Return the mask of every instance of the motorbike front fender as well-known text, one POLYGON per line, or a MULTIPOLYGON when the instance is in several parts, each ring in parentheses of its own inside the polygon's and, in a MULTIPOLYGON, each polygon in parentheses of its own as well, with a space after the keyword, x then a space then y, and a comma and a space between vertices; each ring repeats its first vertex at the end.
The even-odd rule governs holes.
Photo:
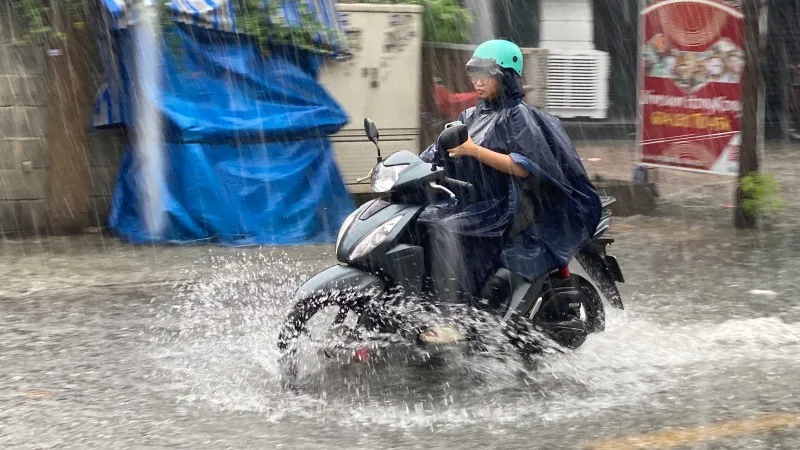
POLYGON ((350 291, 357 292, 371 290, 375 290, 379 292, 384 290, 385 284, 382 279, 375 275, 354 267, 343 265, 335 265, 317 274, 303 284, 298 290, 295 295, 295 300, 302 300, 307 299, 331 292, 344 291, 350 291))

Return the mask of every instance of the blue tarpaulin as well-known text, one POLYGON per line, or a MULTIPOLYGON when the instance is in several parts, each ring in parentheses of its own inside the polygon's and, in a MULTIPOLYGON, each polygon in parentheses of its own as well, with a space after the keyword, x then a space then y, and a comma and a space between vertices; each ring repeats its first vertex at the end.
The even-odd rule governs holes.
MULTIPOLYGON (((273 46, 265 57, 260 46, 243 35, 208 27, 177 23, 164 29, 162 39, 162 83, 157 101, 164 128, 164 152, 166 171, 161 189, 168 226, 163 237, 147 236, 139 189, 141 174, 131 147, 127 146, 121 164, 109 220, 111 228, 120 236, 134 243, 212 240, 231 245, 268 244, 292 244, 331 241, 353 205, 337 167, 328 137, 347 123, 347 114, 316 80, 317 70, 322 61, 320 55, 290 47, 273 46)), ((116 74, 108 84, 118 84, 118 102, 105 97, 105 105, 116 112, 124 126, 131 126, 133 119, 132 87, 135 74, 135 26, 118 26, 107 31, 114 58, 106 58, 107 73, 116 74)), ((110 13, 115 12, 110 7, 121 2, 106 0, 110 13)), ((173 4, 189 4, 189 0, 177 1, 173 4)))
MULTIPOLYGON (((343 23, 333 0, 261 0, 258 13, 263 17, 262 24, 277 32, 283 27, 299 33, 307 33, 311 46, 307 48, 335 56, 348 55, 348 45, 343 23)), ((91 16, 94 21, 94 27, 103 58, 103 64, 108 82, 104 84, 96 95, 92 125, 96 128, 118 126, 126 122, 120 103, 122 81, 115 55, 113 32, 133 27, 139 23, 138 10, 133 0, 98 0, 100 6, 99 13, 91 16)), ((239 23, 246 11, 240 11, 249 2, 232 0, 167 0, 165 4, 172 21, 197 27, 233 33, 244 33, 239 23)), ((252 20, 253 14, 246 18, 252 20)))

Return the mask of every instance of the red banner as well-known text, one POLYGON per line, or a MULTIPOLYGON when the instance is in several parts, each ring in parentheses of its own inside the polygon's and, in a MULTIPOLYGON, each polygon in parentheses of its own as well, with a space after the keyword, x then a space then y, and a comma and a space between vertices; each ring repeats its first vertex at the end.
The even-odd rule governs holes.
POLYGON ((738 170, 738 158, 740 139, 741 97, 741 81, 744 68, 744 45, 743 17, 740 1, 722 0, 647 0, 640 16, 639 137, 639 162, 650 165, 735 175, 738 170))

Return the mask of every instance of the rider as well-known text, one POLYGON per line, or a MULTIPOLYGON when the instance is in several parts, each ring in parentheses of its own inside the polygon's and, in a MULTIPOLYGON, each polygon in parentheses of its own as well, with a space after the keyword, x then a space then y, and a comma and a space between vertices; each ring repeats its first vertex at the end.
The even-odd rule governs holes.
POLYGON ((470 138, 459 147, 447 150, 434 144, 421 154, 423 161, 432 162, 437 154, 451 177, 470 183, 476 188, 459 196, 460 203, 440 203, 426 208, 418 219, 429 231, 432 281, 438 296, 444 300, 477 299, 498 268, 503 267, 528 280, 534 280, 547 273, 566 266, 591 237, 600 220, 601 203, 577 153, 558 119, 525 103, 521 77, 523 69, 523 54, 516 44, 504 40, 491 40, 480 45, 467 64, 467 71, 480 99, 478 105, 462 112, 457 120, 468 126, 470 138))

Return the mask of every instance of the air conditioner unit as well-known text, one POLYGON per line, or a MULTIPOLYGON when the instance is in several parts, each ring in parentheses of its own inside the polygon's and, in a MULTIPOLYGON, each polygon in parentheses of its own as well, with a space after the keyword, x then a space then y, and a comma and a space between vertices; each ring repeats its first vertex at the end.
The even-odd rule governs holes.
POLYGON ((606 119, 608 110, 609 55, 604 51, 590 50, 548 49, 547 66, 546 108, 549 113, 561 118, 576 118, 580 117, 596 119, 606 119))

